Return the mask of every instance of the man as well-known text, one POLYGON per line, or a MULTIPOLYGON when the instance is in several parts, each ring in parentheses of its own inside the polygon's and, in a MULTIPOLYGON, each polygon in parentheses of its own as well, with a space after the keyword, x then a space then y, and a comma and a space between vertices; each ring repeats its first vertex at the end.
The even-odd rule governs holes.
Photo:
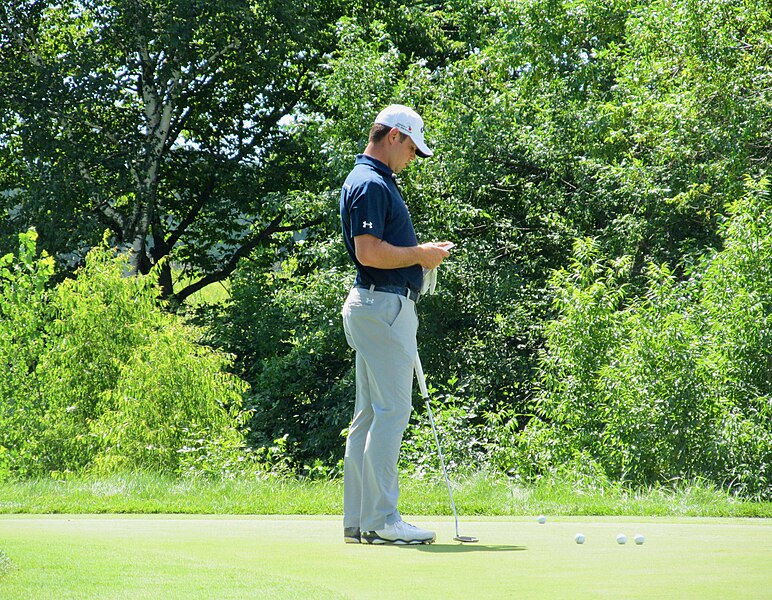
POLYGON ((340 212, 344 243, 357 269, 356 281, 342 309, 344 329, 349 344, 356 352, 356 405, 347 440, 344 464, 344 540, 348 543, 395 544, 433 543, 436 534, 403 522, 397 507, 399 492, 397 465, 402 438, 412 407, 412 390, 418 320, 415 304, 422 288, 423 270, 436 268, 449 254, 450 243, 418 243, 407 207, 394 179, 417 155, 426 158, 433 154, 425 143, 423 120, 414 110, 401 105, 391 105, 377 115, 364 153, 357 156, 354 167, 343 185, 340 201, 340 212))

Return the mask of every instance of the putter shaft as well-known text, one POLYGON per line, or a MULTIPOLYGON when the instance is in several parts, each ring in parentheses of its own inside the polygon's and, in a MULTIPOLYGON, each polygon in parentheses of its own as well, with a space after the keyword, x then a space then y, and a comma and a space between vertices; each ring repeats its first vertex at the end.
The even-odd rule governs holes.
POLYGON ((458 516, 444 460, 430 403, 428 391, 426 384, 425 377, 419 355, 416 352, 415 365, 415 369, 421 394, 425 402, 437 449, 446 486, 448 490, 451 505, 454 517, 456 535, 454 539, 463 542, 476 542, 479 540, 472 536, 461 536, 459 532, 458 516))

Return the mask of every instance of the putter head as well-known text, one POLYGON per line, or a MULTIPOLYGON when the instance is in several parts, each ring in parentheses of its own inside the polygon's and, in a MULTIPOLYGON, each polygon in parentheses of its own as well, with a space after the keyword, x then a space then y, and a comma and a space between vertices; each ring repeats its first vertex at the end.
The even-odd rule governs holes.
POLYGON ((471 536, 465 536, 457 535, 454 539, 454 540, 465 543, 475 543, 479 541, 478 538, 471 536))

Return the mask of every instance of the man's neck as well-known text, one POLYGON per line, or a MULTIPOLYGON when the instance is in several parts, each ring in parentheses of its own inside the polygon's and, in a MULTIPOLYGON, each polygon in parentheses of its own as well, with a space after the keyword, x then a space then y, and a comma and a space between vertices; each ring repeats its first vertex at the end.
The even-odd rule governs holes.
POLYGON ((389 159, 388 154, 384 151, 382 146, 369 143, 368 144, 363 153, 365 155, 378 160, 393 170, 393 167, 388 163, 389 159))

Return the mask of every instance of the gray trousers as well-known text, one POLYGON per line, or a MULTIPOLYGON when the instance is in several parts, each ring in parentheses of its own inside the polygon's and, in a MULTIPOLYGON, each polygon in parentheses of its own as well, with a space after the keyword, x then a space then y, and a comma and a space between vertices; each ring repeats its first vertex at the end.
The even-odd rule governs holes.
POLYGON ((344 527, 358 527, 363 531, 379 530, 401 519, 397 508, 399 492, 397 466, 403 433, 408 423, 412 407, 412 389, 418 320, 415 302, 397 294, 353 288, 342 309, 344 329, 348 343, 356 352, 356 398, 354 414, 348 435, 344 463, 344 527))

